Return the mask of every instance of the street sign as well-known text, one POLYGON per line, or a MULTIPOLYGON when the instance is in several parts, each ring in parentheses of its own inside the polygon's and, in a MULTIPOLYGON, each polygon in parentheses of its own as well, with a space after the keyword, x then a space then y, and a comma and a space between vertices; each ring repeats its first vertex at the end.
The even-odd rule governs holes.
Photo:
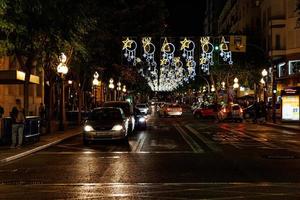
POLYGON ((235 52, 246 52, 246 36, 241 36, 241 35, 239 36, 230 36, 230 51, 235 52))

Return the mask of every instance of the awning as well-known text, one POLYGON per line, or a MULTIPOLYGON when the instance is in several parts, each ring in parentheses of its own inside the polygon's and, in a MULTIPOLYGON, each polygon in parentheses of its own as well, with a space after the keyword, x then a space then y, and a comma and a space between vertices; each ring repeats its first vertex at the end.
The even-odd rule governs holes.
MULTIPOLYGON (((0 84, 24 84, 25 80, 25 72, 20 71, 16 70, 0 70, 0 84)), ((35 84, 39 84, 40 82, 39 77, 31 74, 30 77, 29 83, 35 84)))

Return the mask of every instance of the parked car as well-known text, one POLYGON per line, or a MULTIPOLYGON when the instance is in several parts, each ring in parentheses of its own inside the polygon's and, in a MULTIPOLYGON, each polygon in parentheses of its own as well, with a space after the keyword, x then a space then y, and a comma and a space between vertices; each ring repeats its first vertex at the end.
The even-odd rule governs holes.
POLYGON ((217 116, 219 121, 231 120, 236 121, 242 122, 243 120, 243 111, 242 107, 238 104, 231 104, 227 105, 224 105, 218 112, 217 116))
POLYGON ((148 114, 149 112, 149 108, 147 104, 136 104, 135 108, 139 110, 142 114, 148 114))
POLYGON ((214 117, 215 117, 218 111, 218 105, 210 104, 212 105, 204 105, 194 110, 193 115, 196 118, 214 117))
POLYGON ((141 113, 139 109, 135 109, 134 111, 135 121, 135 125, 136 129, 145 130, 147 127, 147 116, 145 114, 141 113))
POLYGON ((121 108, 123 111, 125 115, 125 116, 128 120, 128 129, 129 133, 133 132, 135 128, 135 119, 133 110, 133 106, 127 101, 108 101, 103 104, 103 107, 114 107, 121 108))
POLYGON ((165 104, 159 109, 158 113, 159 111, 159 115, 160 117, 162 116, 166 117, 167 116, 181 116, 182 114, 182 107, 180 105, 176 104, 165 104))
POLYGON ((83 126, 83 140, 84 144, 88 144, 90 141, 105 140, 111 140, 120 139, 127 140, 128 132, 128 125, 129 121, 126 117, 122 109, 118 108, 109 107, 103 108, 97 108, 92 111, 85 122, 83 126))

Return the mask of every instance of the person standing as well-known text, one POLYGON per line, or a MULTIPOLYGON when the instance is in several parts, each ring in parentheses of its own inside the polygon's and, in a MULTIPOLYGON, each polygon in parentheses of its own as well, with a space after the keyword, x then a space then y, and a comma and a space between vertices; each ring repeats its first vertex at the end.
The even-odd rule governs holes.
POLYGON ((23 138, 23 133, 24 129, 25 119, 24 108, 22 108, 21 101, 20 99, 16 99, 16 106, 14 106, 11 113, 12 123, 12 141, 11 148, 15 148, 17 140, 17 136, 18 138, 18 143, 17 148, 21 147, 23 138))

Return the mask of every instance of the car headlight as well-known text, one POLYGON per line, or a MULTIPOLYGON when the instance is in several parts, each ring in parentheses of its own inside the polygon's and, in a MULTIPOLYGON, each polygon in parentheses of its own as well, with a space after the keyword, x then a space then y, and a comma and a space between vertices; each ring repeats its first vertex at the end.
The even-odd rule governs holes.
POLYGON ((139 117, 139 122, 142 123, 146 121, 147 120, 143 117, 141 117, 140 119, 139 117))
POLYGON ((84 131, 87 132, 94 131, 93 127, 90 125, 85 125, 84 127, 84 131))
POLYGON ((121 125, 117 125, 113 126, 112 130, 115 131, 119 131, 123 129, 123 126, 121 125))

